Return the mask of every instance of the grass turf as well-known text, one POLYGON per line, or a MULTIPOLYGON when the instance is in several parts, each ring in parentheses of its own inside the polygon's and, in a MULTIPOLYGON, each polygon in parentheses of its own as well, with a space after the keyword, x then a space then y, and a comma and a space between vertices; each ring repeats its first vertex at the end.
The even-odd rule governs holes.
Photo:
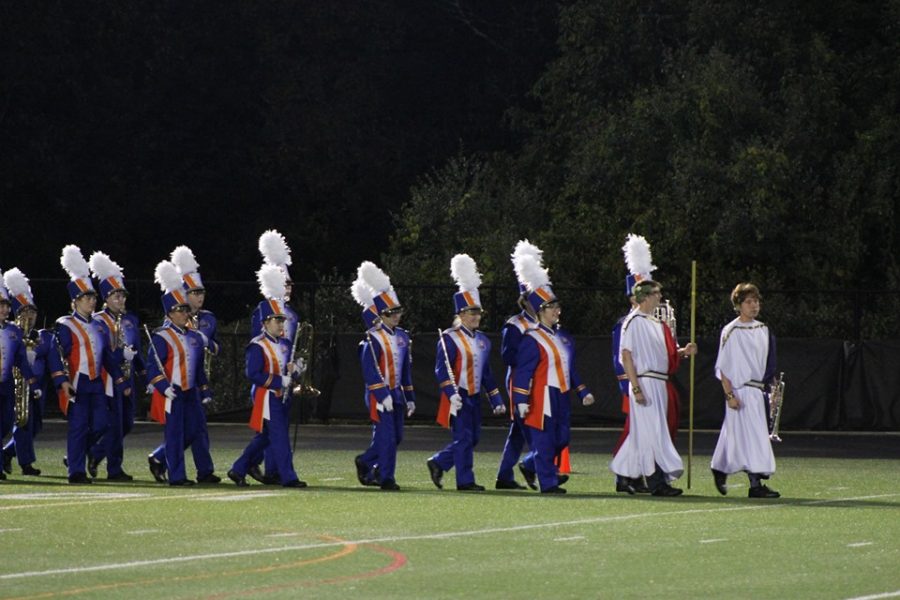
MULTIPOLYGON (((143 453, 129 449, 125 468, 139 478, 130 484, 65 485, 63 466, 49 457, 62 454, 60 440, 38 448, 44 476, 0 481, 0 597, 167 598, 296 597, 439 598, 531 598, 728 597, 849 598, 873 594, 900 593, 900 479, 897 460, 781 457, 772 486, 784 495, 778 500, 748 499, 746 477, 735 475, 727 498, 716 493, 707 467, 709 456, 694 455, 692 489, 675 499, 615 494, 605 454, 572 452, 573 475, 567 496, 543 497, 532 491, 464 493, 453 490, 453 471, 445 475, 445 491, 434 489, 425 466, 430 451, 401 448, 397 477, 403 492, 387 493, 357 485, 351 460, 357 451, 333 449, 301 450, 294 461, 310 489, 292 490, 255 485, 243 491, 226 482, 214 487, 171 488, 150 482, 143 453)), ((493 484, 498 452, 476 452, 476 477, 482 484, 493 484)), ((214 447, 217 469, 222 475, 248 438, 214 447)))

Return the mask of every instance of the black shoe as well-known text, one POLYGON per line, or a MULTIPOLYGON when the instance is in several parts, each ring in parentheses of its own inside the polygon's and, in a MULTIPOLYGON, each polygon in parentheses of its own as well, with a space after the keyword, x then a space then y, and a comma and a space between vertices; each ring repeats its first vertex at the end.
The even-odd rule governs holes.
POLYGON ((360 484, 364 486, 371 485, 371 482, 368 480, 369 468, 362 459, 362 455, 358 455, 354 458, 354 462, 356 470, 357 478, 360 484))
POLYGON ((635 492, 639 494, 650 494, 651 491, 644 481, 643 477, 630 479, 630 483, 635 492))
POLYGON ((123 471, 119 473, 114 475, 108 475, 106 480, 115 481, 133 481, 133 476, 123 471))
POLYGON ((150 455, 148 458, 149 469, 156 482, 163 483, 167 482, 166 470, 165 465, 150 455))
POLYGON ((622 478, 616 480, 616 492, 623 492, 629 495, 635 495, 637 490, 633 487, 632 480, 628 478, 622 478))
POLYGON ((247 474, 253 479, 260 483, 265 484, 265 476, 262 472, 259 465, 252 465, 247 469, 247 474))
POLYGON ((0 481, 6 480, 7 478, 5 473, 0 468, 0 481))
POLYGON ((68 482, 71 484, 91 484, 94 482, 89 478, 87 477, 85 473, 76 473, 68 476, 68 482))
POLYGON ((502 480, 498 479, 495 484, 495 488, 499 490, 501 489, 514 490, 523 490, 527 488, 514 480, 502 480))
POLYGON ((10 454, 6 454, 5 451, 3 455, 2 466, 2 471, 8 474, 12 474, 12 463, 14 455, 10 454))
POLYGON ((749 488, 748 497, 753 498, 780 498, 780 493, 776 491, 770 489, 765 485, 758 486, 749 488))
POLYGON ((169 484, 171 486, 183 486, 187 487, 195 485, 195 481, 188 479, 184 479, 177 481, 170 481, 169 484))
POLYGON ((218 476, 213 473, 211 473, 199 478, 198 476, 197 483, 204 484, 218 484, 223 480, 218 476))
POLYGON ((245 477, 237 474, 234 470, 229 470, 227 473, 227 477, 235 483, 239 487, 249 487, 245 477))
POLYGON ((430 477, 433 483, 438 489, 442 489, 443 487, 441 482, 444 472, 437 464, 433 459, 429 459, 426 463, 430 474, 430 477))
POLYGON ((716 488, 721 495, 727 495, 727 474, 712 468, 712 472, 714 479, 714 483, 716 488))
POLYGON ((473 483, 461 485, 460 487, 458 484, 457 489, 459 491, 476 491, 478 492, 485 491, 485 487, 473 482, 473 483))
POLYGON ((380 484, 381 490, 386 491, 400 491, 400 486, 393 480, 386 480, 380 484))
POLYGON ((87 470, 89 475, 93 478, 97 478, 97 470, 99 465, 103 459, 95 459, 89 455, 88 462, 87 470))
POLYGON ((558 485, 562 485, 566 483, 569 479, 569 475, 565 474, 558 474, 558 485))
POLYGON ((309 487, 307 483, 301 480, 297 479, 284 484, 283 487, 292 488, 304 488, 309 487))
POLYGON ((681 495, 683 492, 683 490, 673 487, 667 484, 665 484, 652 491, 652 496, 672 497, 681 495))
POLYGON ((527 468, 523 462, 518 463, 518 467, 526 482, 529 488, 533 490, 537 490, 536 479, 536 473, 533 471, 527 468))
POLYGON ((565 489, 558 486, 554 486, 545 490, 541 490, 541 494, 566 494, 567 492, 565 489))

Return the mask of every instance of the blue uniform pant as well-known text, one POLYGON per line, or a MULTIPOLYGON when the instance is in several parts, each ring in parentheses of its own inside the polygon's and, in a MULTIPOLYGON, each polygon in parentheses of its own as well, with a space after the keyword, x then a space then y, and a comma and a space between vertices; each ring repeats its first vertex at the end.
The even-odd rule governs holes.
POLYGON ((109 401, 109 425, 106 435, 91 448, 90 455, 98 462, 107 458, 107 472, 111 477, 123 473, 122 466, 124 451, 124 437, 133 429, 134 417, 134 407, 132 395, 126 396, 117 391, 109 401))
POLYGON ((264 452, 267 458, 271 458, 273 465, 271 473, 267 466, 267 474, 278 472, 284 485, 298 479, 292 463, 292 453, 289 434, 289 405, 271 397, 269 405, 270 419, 264 422, 262 432, 257 433, 233 465, 232 470, 240 476, 245 476, 249 467, 253 464, 253 459, 260 456, 264 452))
POLYGON ((362 460, 372 471, 377 465, 379 474, 379 483, 391 482, 395 481, 396 456, 398 447, 402 440, 405 411, 405 402, 399 389, 394 389, 392 393, 394 410, 390 412, 379 412, 380 421, 373 425, 373 435, 371 444, 362 455, 362 460))
POLYGON ((565 398, 561 398, 558 390, 550 387, 551 416, 544 416, 543 430, 530 427, 531 449, 523 461, 527 469, 536 472, 542 491, 554 487, 558 486, 557 468, 554 462, 555 457, 569 443, 569 433, 568 410, 560 410, 565 398))
MULTIPOLYGON (((462 486, 474 483, 475 479, 473 468, 474 464, 474 448, 479 443, 480 434, 481 416, 477 398, 463 396, 463 405, 452 419, 451 428, 453 441, 443 449, 431 457, 442 470, 447 471, 456 466, 456 486, 462 486)), ((461 395, 466 392, 460 389, 461 395)))
POLYGON ((514 413, 502 454, 497 476, 497 481, 505 481, 509 482, 514 481, 514 467, 518 462, 526 443, 531 449, 530 432, 530 428, 526 427, 514 409, 514 413))
POLYGON ((85 386, 84 379, 79 383, 74 402, 69 402, 67 414, 68 425, 67 446, 68 473, 70 477, 77 474, 85 474, 86 460, 89 448, 105 435, 108 427, 108 399, 104 392, 102 383, 99 379, 85 386))
POLYGON ((13 429, 15 421, 15 405, 13 387, 4 384, 0 390, 0 440, 4 439, 13 429))
MULTIPOLYGON (((276 475, 282 476, 278 470, 278 460, 272 454, 269 448, 267 448, 259 451, 256 455, 251 458, 250 465, 259 465, 264 461, 265 474, 268 476, 276 475)), ((290 418, 292 402, 292 397, 289 392, 285 402, 286 418, 286 426, 290 429, 290 418)), ((282 482, 289 481, 282 477, 282 482)))
POLYGON ((3 457, 10 457, 15 456, 20 466, 30 465, 36 461, 36 456, 33 442, 42 429, 44 400, 43 396, 38 400, 31 399, 29 419, 25 426, 20 427, 16 424, 13 428, 12 437, 3 448, 3 457))
MULTIPOLYGON (((181 452, 183 456, 185 448, 190 447, 192 454, 198 478, 202 478, 214 472, 214 466, 210 452, 210 446, 205 411, 195 390, 191 390, 185 394, 193 395, 192 401, 188 403, 185 409, 185 423, 184 430, 185 444, 181 452)), ((169 456, 166 451, 167 441, 162 444, 150 454, 154 459, 166 465, 169 456)), ((170 472, 169 478, 171 482, 172 477, 170 472)))

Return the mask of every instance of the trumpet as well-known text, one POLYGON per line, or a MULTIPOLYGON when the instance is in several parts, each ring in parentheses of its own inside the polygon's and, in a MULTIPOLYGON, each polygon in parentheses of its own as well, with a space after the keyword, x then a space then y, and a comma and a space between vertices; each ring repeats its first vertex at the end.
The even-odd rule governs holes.
MULTIPOLYGON (((24 427, 28 423, 30 416, 30 407, 31 393, 29 385, 21 371, 18 367, 13 366, 12 373, 14 384, 14 400, 15 422, 18 427, 24 427)), ((33 351, 38 342, 31 337, 33 320, 21 318, 16 319, 16 324, 23 330, 23 342, 26 348, 26 352, 33 351)))
POLYGON ((674 306, 667 300, 663 300, 656 308, 653 315, 668 326, 673 337, 677 339, 677 323, 674 306))
POLYGON ((785 385, 784 374, 782 371, 778 377, 774 379, 771 388, 769 401, 770 409, 770 419, 772 423, 772 428, 769 437, 771 441, 781 442, 782 440, 779 436, 780 421, 782 410, 785 385))
POLYGON ((322 392, 313 386, 312 380, 312 376, 314 352, 314 328, 312 324, 308 322, 302 322, 298 324, 291 353, 291 362, 294 362, 296 356, 301 360, 304 366, 304 370, 299 377, 299 383, 292 388, 292 393, 300 397, 317 398, 322 392))

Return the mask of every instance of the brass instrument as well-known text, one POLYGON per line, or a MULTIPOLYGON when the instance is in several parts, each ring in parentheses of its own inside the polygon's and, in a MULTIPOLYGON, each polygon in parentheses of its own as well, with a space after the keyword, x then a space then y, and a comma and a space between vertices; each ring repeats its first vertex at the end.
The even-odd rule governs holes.
MULTIPOLYGON (((14 400, 15 422, 18 427, 25 427, 30 417, 30 407, 31 393, 29 384, 25 379, 19 367, 13 366, 12 373, 14 384, 14 400)), ((31 334, 33 322, 19 317, 15 322, 23 332, 23 342, 27 351, 33 351, 38 342, 31 338, 31 334)))
MULTIPOLYGON (((127 341, 122 324, 122 312, 116 315, 113 334, 113 350, 120 348, 125 348, 127 345, 127 341)), ((123 359, 121 365, 122 377, 127 379, 130 378, 132 366, 131 361, 123 359)))
POLYGON ((770 419, 772 423, 772 430, 769 437, 771 441, 781 442, 782 440, 779 436, 779 431, 785 385, 784 374, 782 371, 778 377, 773 380, 769 399, 770 415, 770 419))
POLYGON ((294 362, 295 356, 299 349, 299 357, 303 362, 305 366, 305 370, 300 374, 299 383, 292 388, 292 393, 300 397, 317 398, 322 392, 313 386, 312 379, 313 366, 312 362, 314 355, 314 329, 312 324, 308 322, 299 323, 296 331, 290 359, 290 362, 294 362))
POLYGON ((655 308, 654 316, 668 326, 672 334, 673 338, 677 339, 677 324, 675 312, 675 309, 668 300, 664 300, 655 308))

